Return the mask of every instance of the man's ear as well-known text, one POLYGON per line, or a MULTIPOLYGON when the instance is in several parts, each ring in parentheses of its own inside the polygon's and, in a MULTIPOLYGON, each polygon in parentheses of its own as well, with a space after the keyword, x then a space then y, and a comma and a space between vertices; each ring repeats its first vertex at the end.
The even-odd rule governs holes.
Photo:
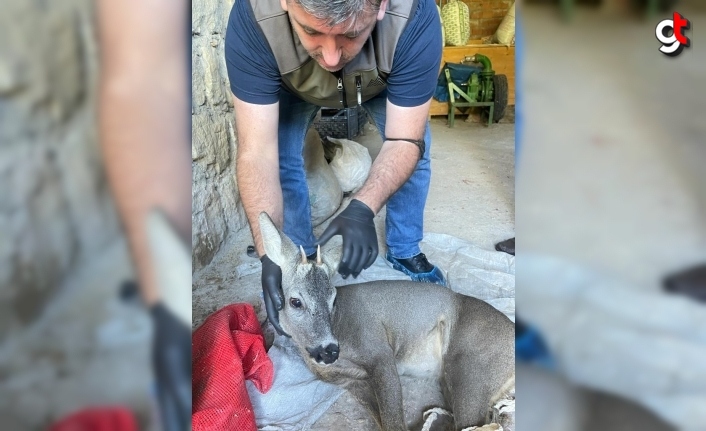
MULTIPOLYGON (((382 0, 380 4, 379 10, 377 16, 377 20, 380 21, 384 18, 389 0, 382 0)), ((280 0, 283 1, 287 1, 285 0, 280 0)))
POLYGON ((288 0, 280 0, 280 2, 281 6, 284 11, 288 11, 288 6, 287 4, 288 0))
POLYGON ((293 261, 297 254, 297 249, 293 242, 276 227, 267 213, 262 212, 259 217, 259 225, 264 248, 267 256, 276 264, 282 268, 286 264, 293 261))

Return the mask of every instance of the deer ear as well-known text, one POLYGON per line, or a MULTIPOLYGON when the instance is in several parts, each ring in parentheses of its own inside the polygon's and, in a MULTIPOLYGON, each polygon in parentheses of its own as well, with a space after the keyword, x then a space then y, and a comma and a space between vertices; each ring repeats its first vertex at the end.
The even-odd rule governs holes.
POLYGON ((259 217, 259 225, 264 248, 267 256, 276 264, 282 268, 286 264, 298 256, 298 252, 293 242, 276 227, 267 213, 262 212, 259 217))
POLYGON ((339 265, 342 254, 342 246, 341 242, 338 238, 334 238, 321 247, 321 256, 323 263, 327 267, 328 271, 329 278, 333 277, 337 270, 339 265))

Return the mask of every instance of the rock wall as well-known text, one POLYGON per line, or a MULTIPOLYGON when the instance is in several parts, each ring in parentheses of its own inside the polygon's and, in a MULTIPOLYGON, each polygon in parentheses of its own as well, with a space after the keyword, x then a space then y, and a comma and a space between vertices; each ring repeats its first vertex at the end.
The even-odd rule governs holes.
POLYGON ((93 0, 64 0, 57 2, 27 0, 0 2, 0 145, 0 341, 11 331, 29 324, 36 318, 69 272, 118 237, 119 230, 100 159, 97 136, 95 103, 97 75, 97 50, 93 18, 93 0))
POLYGON ((234 122, 232 97, 228 80, 224 56, 224 42, 227 23, 234 0, 200 0, 192 3, 192 152, 193 181, 192 186, 192 245, 193 271, 198 270, 208 264, 224 244, 230 235, 247 228, 247 222, 237 190, 234 161, 237 144, 234 122))

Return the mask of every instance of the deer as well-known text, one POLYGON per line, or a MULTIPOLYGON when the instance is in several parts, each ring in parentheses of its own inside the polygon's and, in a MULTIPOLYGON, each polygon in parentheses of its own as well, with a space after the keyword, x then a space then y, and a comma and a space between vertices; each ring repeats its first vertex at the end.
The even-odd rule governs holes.
POLYGON ((505 315, 482 300, 461 294, 435 284, 401 280, 382 280, 337 287, 332 283, 341 255, 341 247, 332 241, 318 247, 315 260, 308 260, 306 253, 276 227, 266 212, 259 214, 259 223, 265 254, 282 269, 282 291, 285 301, 278 317, 281 327, 292 340, 307 366, 318 379, 340 386, 351 393, 371 414, 382 431, 406 431, 400 375, 439 381, 451 417, 425 425, 424 430, 502 430, 498 424, 487 424, 491 407, 515 386, 514 323, 505 315))

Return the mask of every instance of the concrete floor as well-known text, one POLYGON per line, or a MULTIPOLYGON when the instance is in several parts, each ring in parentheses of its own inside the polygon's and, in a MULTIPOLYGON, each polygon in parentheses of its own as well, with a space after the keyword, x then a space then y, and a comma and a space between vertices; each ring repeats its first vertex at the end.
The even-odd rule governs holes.
POLYGON ((468 241, 481 247, 493 250, 496 243, 514 236, 515 203, 514 158, 514 124, 496 124, 489 128, 477 123, 456 122, 455 128, 448 128, 442 116, 432 121, 433 144, 432 157, 432 182, 425 212, 425 231, 448 234, 468 241))

